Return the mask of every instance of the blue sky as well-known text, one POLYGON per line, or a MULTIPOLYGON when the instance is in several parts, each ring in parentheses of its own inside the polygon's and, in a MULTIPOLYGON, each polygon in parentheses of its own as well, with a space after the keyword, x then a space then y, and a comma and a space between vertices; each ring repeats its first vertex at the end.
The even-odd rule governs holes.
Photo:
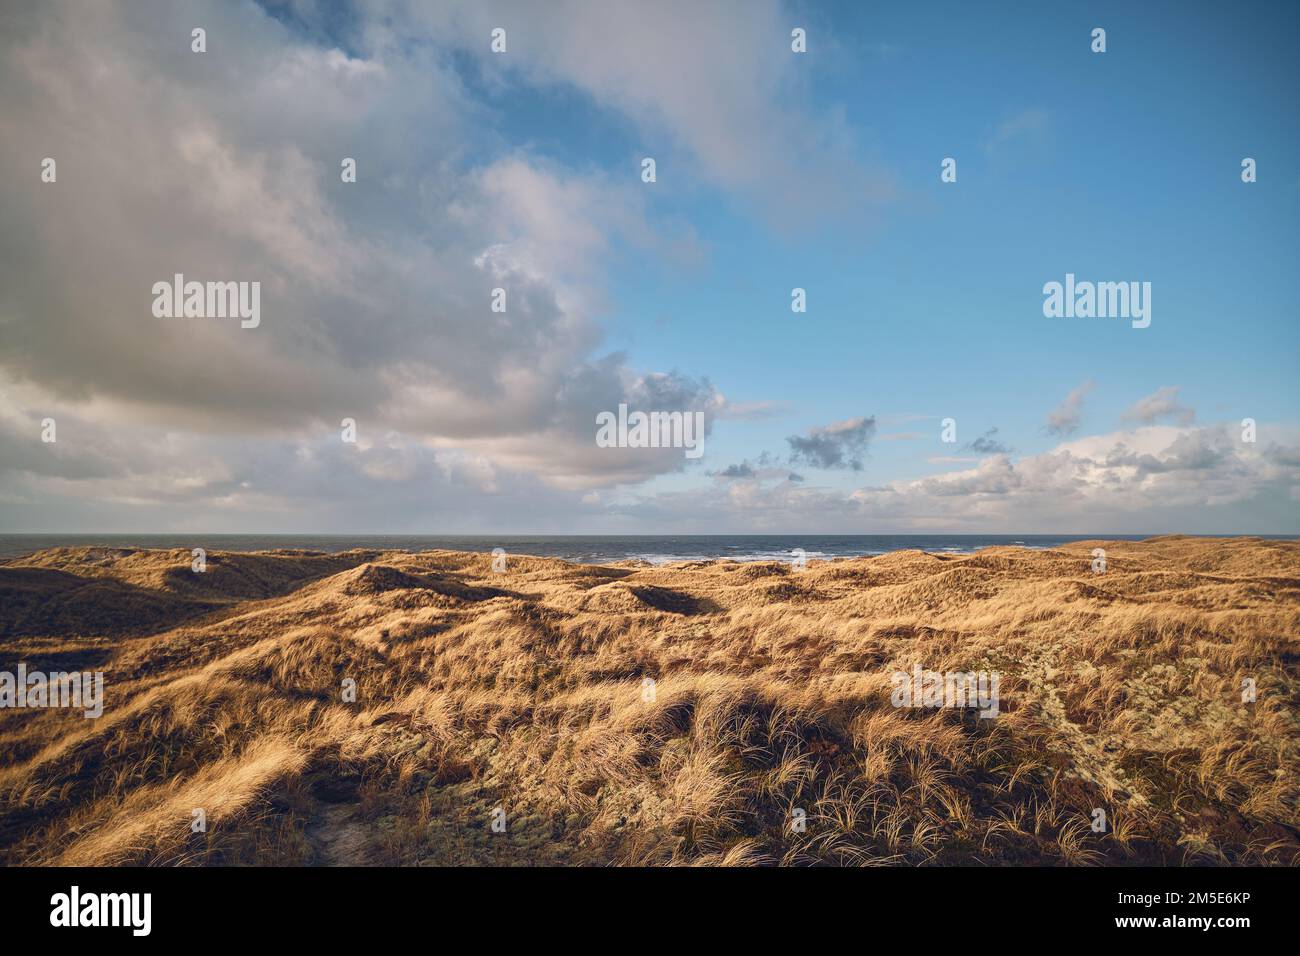
POLYGON ((0 530, 288 531, 717 531, 1298 532, 1300 322, 1291 285, 1300 235, 1300 128, 1294 106, 1300 12, 1292 3, 939 4, 902 9, 856 3, 556 4, 185 2, 150 10, 110 4, 92 16, 62 3, 0 23, 7 58, 3 212, 27 240, 7 267, 0 363, 9 464, 0 474, 0 530), (150 326, 135 289, 181 268, 263 278, 269 302, 266 329, 242 337, 217 326, 150 326), (706 458, 592 447, 593 412, 653 400, 708 413, 706 458), (1043 285, 1069 273, 1081 280, 1150 282, 1153 322, 1043 317, 1043 285), (796 455, 790 437, 838 442, 853 434, 861 469, 796 455), (488 291, 503 282, 517 304, 505 318, 483 314, 488 291), (69 423, 57 449, 32 444, 47 413, 69 423), (61 179, 42 193, 30 170, 61 149, 61 179), (55 293, 35 280, 70 262, 89 264, 55 293), (359 445, 340 449, 336 421, 346 413, 362 424, 359 445), (338 157, 358 158, 359 183, 339 188, 338 157), (194 24, 209 30, 207 53, 186 49, 194 24), (807 29, 808 53, 790 52, 791 28, 807 29), (104 251, 106 222, 132 248, 104 251), (491 28, 508 31, 507 53, 488 50, 491 28), (807 313, 790 312, 791 288, 807 289, 807 313), (1258 182, 1241 182, 1242 157, 1258 161, 1258 182), (939 181, 944 157, 957 159, 957 183, 939 181), (957 420, 957 443, 939 441, 943 418, 957 420), (1241 419, 1258 421, 1257 443, 1241 442, 1241 419), (640 181, 643 156, 657 160, 657 182, 640 181), (1090 51, 1093 28, 1106 29, 1106 52, 1090 51))
MULTIPOLYGON (((895 178, 897 200, 880 203, 869 229, 842 222, 792 239, 770 233, 749 211, 661 180, 666 204, 690 217, 710 251, 709 268, 667 283, 634 267, 621 271, 616 345, 659 367, 699 354, 728 398, 788 401, 792 413, 715 441, 712 449, 743 457, 754 442, 774 447, 803 421, 825 421, 859 414, 931 416, 894 431, 938 430, 937 419, 953 414, 963 436, 997 426, 1000 438, 1024 454, 1048 450, 1056 440, 1041 429, 1045 413, 1085 379, 1098 382, 1083 422, 1097 430, 1115 425, 1126 407, 1160 385, 1180 384, 1184 399, 1213 418, 1296 419, 1300 329, 1293 286, 1300 176, 1286 159, 1300 153, 1294 114, 1286 107, 1297 81, 1294 57, 1275 21, 1199 8, 1184 20, 1115 4, 1103 14, 1054 15, 1039 4, 1025 4, 1016 17, 990 19, 967 5, 917 22, 868 16, 852 4, 844 21, 821 10, 845 49, 830 65, 809 57, 812 108, 842 109, 864 154, 881 157, 895 178), (1043 319, 1041 284, 1070 272, 1082 277, 1147 279, 1153 283, 1154 324, 1141 332, 1119 322, 1043 319), (1247 154, 1273 170, 1265 182, 1243 185, 1238 164, 1247 154), (806 317, 788 313, 789 288, 806 286, 812 304, 806 317), (1088 49, 1090 27, 1105 22, 1109 49, 1097 56, 1088 49), (939 183, 938 158, 958 158, 958 183, 939 183), (872 43, 888 43, 888 55, 873 54, 872 43)), ((873 450, 873 472, 888 479, 926 470, 924 443, 880 443, 873 450)), ((608 163, 635 150, 610 144, 608 163)))

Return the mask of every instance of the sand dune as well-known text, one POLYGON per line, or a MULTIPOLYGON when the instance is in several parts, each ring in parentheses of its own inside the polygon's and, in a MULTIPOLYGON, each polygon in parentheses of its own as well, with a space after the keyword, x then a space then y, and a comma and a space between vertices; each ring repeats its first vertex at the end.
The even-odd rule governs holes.
POLYGON ((910 552, 793 567, 772 563, 691 562, 597 567, 518 556, 494 574, 490 556, 455 552, 209 553, 206 573, 191 572, 189 552, 64 547, 0 563, 0 670, 103 670, 107 703, 99 720, 55 708, 0 710, 0 862, 51 864, 569 864, 1300 863, 1299 701, 1300 543, 1167 537, 1141 542, 1083 542, 1047 552, 998 547, 956 557, 910 552), (999 674, 999 715, 983 720, 972 709, 894 707, 891 673, 924 670, 999 674), (1091 572, 1092 548, 1107 549, 1106 573, 1091 572), (206 812, 206 832, 192 832, 193 810, 206 812), (356 703, 343 700, 344 681, 356 681, 356 703), (1105 810, 1106 831, 1093 832, 1096 809, 1105 810), (1256 700, 1243 702, 1243 681, 1254 681, 1256 700))

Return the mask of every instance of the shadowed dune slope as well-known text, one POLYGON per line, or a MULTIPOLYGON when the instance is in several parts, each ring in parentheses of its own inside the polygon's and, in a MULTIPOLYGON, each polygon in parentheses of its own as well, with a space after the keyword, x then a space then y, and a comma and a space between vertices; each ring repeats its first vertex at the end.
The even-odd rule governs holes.
POLYGON ((998 546, 964 557, 907 552, 794 567, 771 563, 693 562, 595 567, 517 556, 494 574, 490 555, 451 552, 209 553, 205 573, 193 573, 188 552, 62 547, 0 563, 0 670, 103 670, 106 708, 97 720, 63 709, 0 709, 0 861, 11 864, 571 864, 1300 863, 1300 670, 1300 544, 1256 539, 1213 540, 1171 536, 1140 542, 1084 542, 1045 552, 998 546), (998 716, 983 719, 973 709, 894 707, 891 674, 914 670, 998 674, 998 716), (1106 548, 1105 573, 1090 569, 1094 547, 1106 548))

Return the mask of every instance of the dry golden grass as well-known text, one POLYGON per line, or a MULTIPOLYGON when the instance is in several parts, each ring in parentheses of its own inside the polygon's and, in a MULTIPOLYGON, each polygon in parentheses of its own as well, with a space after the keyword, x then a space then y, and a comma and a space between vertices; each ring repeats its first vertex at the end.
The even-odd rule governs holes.
POLYGON ((1296 639, 1300 615, 1300 543, 1167 537, 1139 543, 1086 542, 1047 552, 998 547, 955 558, 912 552, 791 567, 723 562, 587 567, 516 555, 498 575, 485 554, 392 552, 211 554, 206 574, 191 573, 189 552, 59 549, 0 564, 0 669, 105 671, 106 712, 97 721, 54 709, 0 711, 0 862, 48 864, 739 864, 1300 863, 1296 639), (968 711, 894 709, 889 674, 919 665, 933 671, 998 671, 1002 713, 985 721, 968 711), (1090 573, 1091 549, 1107 547, 1107 573, 1090 573), (206 810, 207 832, 191 833, 192 809, 206 810), (1108 832, 1091 831, 1093 808, 1106 810, 1108 832), (344 678, 357 681, 358 703, 341 700, 344 678), (1256 681, 1257 701, 1242 703, 1242 679, 1256 681), (505 811, 506 833, 489 828, 496 807, 505 811))

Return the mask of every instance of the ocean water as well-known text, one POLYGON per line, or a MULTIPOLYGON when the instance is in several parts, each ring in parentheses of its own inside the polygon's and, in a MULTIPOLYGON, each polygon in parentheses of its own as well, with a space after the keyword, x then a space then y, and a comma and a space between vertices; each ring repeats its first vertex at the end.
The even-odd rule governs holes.
POLYGON ((1034 549, 1049 548, 1073 541, 1097 539, 1140 540, 1148 536, 1108 534, 1084 535, 560 535, 491 536, 439 535, 255 535, 206 534, 0 535, 0 558, 12 558, 45 548, 74 546, 205 549, 211 551, 249 551, 279 549, 301 549, 330 552, 359 548, 419 551, 433 549, 490 552, 499 547, 512 554, 554 557, 581 563, 601 563, 638 558, 652 563, 712 559, 793 561, 799 548, 811 560, 881 554, 900 549, 917 549, 937 553, 960 554, 995 545, 1011 545, 1034 549))

